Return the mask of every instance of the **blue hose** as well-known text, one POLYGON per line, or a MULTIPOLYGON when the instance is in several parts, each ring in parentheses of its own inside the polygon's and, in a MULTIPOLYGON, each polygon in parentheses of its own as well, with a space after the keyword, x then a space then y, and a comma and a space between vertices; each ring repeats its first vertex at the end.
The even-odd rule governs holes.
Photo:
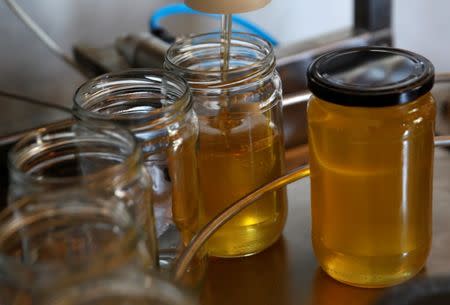
MULTIPOLYGON (((215 18, 217 18, 221 15, 215 14, 209 14, 196 11, 181 3, 177 4, 170 4, 166 6, 162 7, 155 11, 151 17, 149 22, 149 26, 151 31, 162 28, 160 24, 161 20, 167 17, 175 15, 184 14, 196 14, 208 16, 215 18)), ((236 15, 232 15, 232 21, 246 29, 250 32, 263 38, 270 42, 273 46, 277 46, 279 44, 277 40, 260 28, 252 23, 241 17, 236 15)))

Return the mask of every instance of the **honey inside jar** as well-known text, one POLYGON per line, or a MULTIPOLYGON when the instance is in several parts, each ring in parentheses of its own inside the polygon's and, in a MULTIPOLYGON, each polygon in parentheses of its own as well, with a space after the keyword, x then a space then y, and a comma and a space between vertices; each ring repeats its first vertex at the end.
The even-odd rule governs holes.
POLYGON ((199 221, 199 200, 198 183, 197 179, 192 179, 197 177, 197 163, 196 159, 197 141, 197 137, 187 137, 181 144, 171 148, 168 152, 168 169, 172 183, 172 211, 173 219, 177 227, 180 231, 183 247, 188 244, 198 229, 199 221))
POLYGON ((422 203, 431 201, 432 167, 433 146, 434 106, 431 95, 427 94, 414 103, 396 110, 391 107, 376 109, 353 108, 349 110, 344 107, 324 102, 310 104, 308 111, 311 130, 310 138, 312 183, 311 193, 313 205, 313 243, 315 251, 325 270, 331 275, 346 282, 357 283, 361 286, 382 286, 387 283, 400 281, 415 274, 422 268, 430 249, 431 237, 431 205, 422 203), (421 133, 409 135, 409 129, 422 129, 421 133), (328 107, 335 108, 332 114, 322 111, 328 107), (353 129, 351 133, 344 131, 349 128, 353 129), (398 124, 402 119, 404 124, 398 124))
MULTIPOLYGON (((225 40, 219 32, 199 35, 176 41, 166 53, 165 69, 174 72, 187 80, 191 89, 195 109, 199 122, 199 132, 197 153, 199 188, 199 219, 201 228, 231 205, 249 193, 282 175, 285 171, 283 127, 281 117, 281 81, 275 69, 275 58, 272 48, 268 42, 256 36, 243 33, 234 33, 225 40)), ((280 236, 285 223, 287 210, 286 188, 264 195, 251 207, 244 210, 212 235, 206 245, 209 254, 218 257, 239 257, 251 255, 262 251, 272 245, 280 236)))
POLYGON ((407 51, 385 48, 359 48, 333 52, 320 58, 310 67, 308 79, 313 96, 308 105, 308 131, 310 155, 312 227, 312 241, 316 256, 323 270, 339 281, 359 287, 383 287, 395 285, 416 275, 424 266, 430 249, 432 236, 432 176, 433 167, 435 103, 429 91, 433 85, 434 75, 432 65, 423 57, 407 51))
MULTIPOLYGON (((200 219, 203 224, 217 215, 232 203, 238 200, 251 191, 281 176, 284 171, 284 153, 282 137, 277 129, 270 125, 270 109, 264 113, 258 112, 242 115, 233 115, 226 111, 222 112, 218 117, 200 117, 199 154, 198 152, 199 176, 202 202, 206 203, 201 210, 200 219)), ((285 189, 265 194, 254 204, 237 215, 214 234, 208 243, 209 253, 214 256, 238 256, 247 255, 259 252, 276 241, 279 236, 285 221, 286 213, 286 198, 285 189)))

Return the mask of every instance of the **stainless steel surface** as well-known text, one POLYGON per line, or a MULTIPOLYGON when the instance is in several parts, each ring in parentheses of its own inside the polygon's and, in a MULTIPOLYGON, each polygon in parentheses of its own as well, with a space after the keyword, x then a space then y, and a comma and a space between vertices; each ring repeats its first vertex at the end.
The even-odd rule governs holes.
MULTIPOLYGON (((66 119, 71 117, 71 114, 66 110, 62 110, 61 106, 51 107, 45 105, 17 99, 0 95, 0 105, 5 106, 7 112, 3 114, 1 118, 0 147, 2 146, 11 144, 15 142, 26 133, 35 128, 66 119)), ((0 163, 4 161, 1 159, 0 163)))
POLYGON ((130 66, 134 67, 138 67, 161 68, 163 64, 166 52, 170 45, 157 37, 150 33, 139 33, 137 34, 129 34, 118 38, 115 45, 120 54, 126 59, 130 66))
POLYGON ((76 44, 73 49, 74 56, 76 60, 83 68, 86 74, 90 76, 90 78, 109 72, 114 72, 130 68, 129 64, 120 54, 115 48, 111 46, 107 47, 99 48, 95 48, 82 44, 76 44))
MULTIPOLYGON (((289 305, 370 305, 387 289, 367 289, 351 287, 340 283, 332 279, 320 270, 316 262, 310 240, 310 199, 309 179, 304 179, 288 186, 289 209, 287 222, 282 239, 269 249, 255 256, 237 259, 211 259, 202 293, 202 305, 240 304, 289 305)), ((450 214, 450 154, 448 150, 438 148, 435 155, 434 178, 433 245, 425 269, 417 276, 421 278, 450 274, 450 226, 447 219, 450 214)))

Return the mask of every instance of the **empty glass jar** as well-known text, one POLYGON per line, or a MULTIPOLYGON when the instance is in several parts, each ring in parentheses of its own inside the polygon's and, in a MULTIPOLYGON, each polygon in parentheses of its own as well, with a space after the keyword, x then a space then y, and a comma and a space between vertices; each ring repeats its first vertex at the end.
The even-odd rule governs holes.
POLYGON ((33 195, 24 197, 12 203, 0 213, 0 299, 3 304, 30 304, 37 295, 62 283, 77 283, 93 276, 100 276, 130 266, 145 269, 154 264, 154 259, 148 251, 142 236, 137 230, 134 220, 125 202, 116 197, 105 198, 97 197, 92 193, 80 192, 74 189, 61 189, 37 196, 33 195))
MULTIPOLYGON (((285 170, 282 119, 282 97, 281 82, 275 67, 275 59, 271 45, 266 41, 250 34, 232 33, 228 62, 229 66, 224 68, 223 41, 219 33, 194 36, 177 41, 171 46, 166 55, 165 68, 181 76, 188 81, 191 88, 195 110, 199 118, 199 148, 197 153, 200 187, 200 224, 204 225, 228 206, 256 188, 282 175, 285 170)), ((252 206, 244 210, 215 233, 208 242, 207 248, 210 255, 221 257, 238 257, 258 253, 273 244, 280 236, 285 222, 287 211, 285 188, 265 195, 252 206)))
POLYGON ((38 198, 53 192, 62 191, 76 193, 80 196, 114 202, 118 200, 125 203, 130 210, 140 230, 144 232, 148 249, 154 259, 153 264, 157 264, 157 247, 151 197, 151 181, 143 166, 140 146, 135 141, 133 137, 127 130, 105 124, 99 125, 68 121, 41 128, 27 135, 13 147, 9 154, 10 185, 9 190, 9 201, 12 202, 25 196, 31 196, 38 198))
POLYGON ((308 69, 308 85, 313 94, 308 106, 308 116, 311 182, 312 236, 315 253, 322 268, 335 279, 352 285, 366 287, 380 287, 393 285, 406 280, 418 273, 424 265, 430 249, 432 221, 432 193, 435 104, 430 92, 434 81, 434 70, 432 64, 421 56, 407 51, 388 48, 367 47, 332 52, 317 59, 308 69))
POLYGON ((188 86, 182 79, 171 73, 155 70, 136 69, 122 72, 103 75, 87 82, 79 88, 75 96, 73 109, 76 117, 82 121, 113 122, 129 129, 141 144, 144 157, 144 163, 153 181, 153 195, 160 252, 160 263, 161 267, 170 269, 171 264, 183 248, 191 239, 198 227, 199 200, 196 156, 198 128, 197 118, 192 108, 192 100, 188 86))

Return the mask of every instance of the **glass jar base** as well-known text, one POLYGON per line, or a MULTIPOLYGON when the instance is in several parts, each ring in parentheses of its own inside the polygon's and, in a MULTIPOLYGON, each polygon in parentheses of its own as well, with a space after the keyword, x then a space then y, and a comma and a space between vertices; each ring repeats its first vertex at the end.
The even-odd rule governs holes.
POLYGON ((273 227, 273 225, 263 230, 256 230, 253 228, 240 228, 236 230, 236 234, 230 234, 231 232, 221 235, 219 230, 219 235, 213 237, 207 245, 209 256, 220 258, 235 258, 253 256, 265 250, 274 244, 280 237, 281 233, 278 225, 273 227), (273 234, 273 232, 280 232, 277 234, 273 234))
POLYGON ((345 254, 322 247, 315 246, 315 252, 322 269, 332 278, 347 285, 364 288, 380 288, 393 286, 409 280, 421 271, 424 266, 429 250, 428 246, 419 248, 410 252, 397 255, 387 256, 357 256, 345 254))
POLYGON ((326 268, 323 266, 320 267, 332 278, 337 281, 350 286, 361 288, 375 289, 380 288, 385 288, 394 286, 400 284, 409 280, 419 273, 421 269, 413 273, 404 273, 392 275, 378 275, 364 276, 362 275, 353 277, 351 282, 346 278, 341 277, 340 273, 337 272, 333 269, 326 268))

